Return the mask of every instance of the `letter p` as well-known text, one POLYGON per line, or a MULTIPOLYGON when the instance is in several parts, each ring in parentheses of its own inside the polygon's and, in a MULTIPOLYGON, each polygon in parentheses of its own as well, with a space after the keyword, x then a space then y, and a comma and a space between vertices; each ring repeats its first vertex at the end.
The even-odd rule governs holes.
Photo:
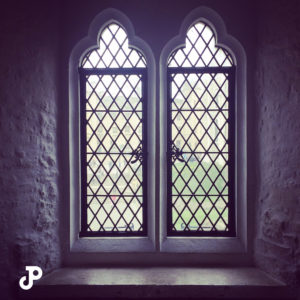
POLYGON ((25 268, 28 273, 28 283, 26 286, 24 283, 26 279, 26 276, 24 276, 19 280, 19 284, 22 289, 27 290, 31 289, 33 285, 33 281, 41 278, 43 273, 41 268, 37 266, 26 266, 26 268, 25 268), (38 274, 33 274, 36 272, 38 274))

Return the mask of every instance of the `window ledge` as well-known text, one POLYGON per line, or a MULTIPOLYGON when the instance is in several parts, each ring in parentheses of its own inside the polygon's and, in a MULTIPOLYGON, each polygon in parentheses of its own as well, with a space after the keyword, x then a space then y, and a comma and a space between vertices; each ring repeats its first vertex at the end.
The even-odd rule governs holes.
POLYGON ((261 271, 255 268, 183 268, 149 267, 147 268, 64 268, 56 270, 45 276, 35 284, 31 290, 27 291, 20 291, 21 298, 26 299, 43 298, 41 299, 68 298, 80 298, 85 299, 102 298, 130 298, 134 299, 151 298, 174 298, 174 294, 178 298, 198 298, 215 299, 296 299, 295 291, 282 283, 271 278, 261 271))
MULTIPOLYGON (((161 252, 178 253, 209 253, 214 254, 221 253, 246 253, 246 250, 242 242, 239 238, 233 237, 167 237, 161 243, 161 252)), ((87 237, 85 238, 79 238, 75 240, 70 250, 74 253, 97 253, 102 252, 106 253, 121 252, 155 252, 154 242, 149 237, 117 237, 113 239, 105 237, 100 238, 98 237, 87 237)))
POLYGON ((246 253, 246 249, 240 239, 235 237, 193 237, 195 238, 187 237, 167 237, 162 243, 162 248, 161 248, 163 252, 191 253, 209 253, 213 254, 220 253, 246 253))
POLYGON ((75 240, 71 248, 71 252, 76 253, 85 253, 83 252, 89 253, 110 252, 108 253, 117 252, 152 252, 155 250, 153 242, 147 237, 130 237, 126 238, 122 237, 114 237, 113 239, 110 237, 101 237, 103 238, 98 237, 92 238, 94 237, 88 237, 86 238, 80 238, 75 240))

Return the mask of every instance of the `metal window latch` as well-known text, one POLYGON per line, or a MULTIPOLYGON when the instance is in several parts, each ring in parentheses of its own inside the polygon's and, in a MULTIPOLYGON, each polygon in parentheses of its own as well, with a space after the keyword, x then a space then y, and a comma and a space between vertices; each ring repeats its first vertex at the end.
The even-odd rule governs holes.
POLYGON ((133 157, 130 163, 133 164, 137 162, 138 160, 142 162, 143 158, 143 154, 142 147, 140 146, 132 152, 130 153, 132 154, 134 158, 133 157))
POLYGON ((182 162, 186 162, 185 161, 183 157, 183 153, 184 152, 180 151, 173 143, 171 151, 172 159, 174 162, 177 159, 182 162))

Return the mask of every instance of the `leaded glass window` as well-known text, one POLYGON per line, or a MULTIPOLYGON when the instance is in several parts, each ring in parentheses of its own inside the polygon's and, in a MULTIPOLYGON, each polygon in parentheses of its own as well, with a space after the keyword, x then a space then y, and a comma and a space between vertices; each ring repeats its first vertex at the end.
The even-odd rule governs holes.
POLYGON ((234 189, 234 150, 235 146, 234 129, 234 98, 235 66, 232 58, 228 51, 216 45, 216 38, 214 33, 208 25, 202 22, 197 22, 188 29, 186 36, 186 42, 184 47, 176 50, 170 55, 168 62, 168 91, 167 166, 167 184, 167 225, 169 235, 214 236, 235 236, 234 189))
POLYGON ((119 24, 111 23, 101 32, 98 47, 89 51, 83 58, 79 67, 80 81, 81 147, 81 236, 125 236, 145 235, 147 231, 146 223, 146 140, 145 136, 146 128, 146 62, 144 57, 139 51, 128 47, 128 38, 126 32, 119 24))

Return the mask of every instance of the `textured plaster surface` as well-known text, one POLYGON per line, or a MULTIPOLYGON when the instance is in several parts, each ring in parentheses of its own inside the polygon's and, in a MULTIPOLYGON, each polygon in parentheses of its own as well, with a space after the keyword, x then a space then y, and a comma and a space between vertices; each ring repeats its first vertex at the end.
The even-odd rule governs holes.
POLYGON ((57 60, 58 42, 56 14, 52 10, 51 2, 21 1, 1 8, 2 14, 0 22, 0 58, 0 135, 1 139, 0 150, 0 283, 3 299, 9 299, 8 293, 12 290, 17 281, 24 272, 26 265, 38 265, 46 272, 58 266, 60 262, 58 232, 58 173, 56 120, 57 116, 57 60))
POLYGON ((257 69, 256 78, 258 106, 258 180, 259 184, 257 205, 256 220, 255 260, 258 266, 290 284, 300 284, 300 146, 300 17, 300 1, 261 1, 258 5, 258 13, 259 17, 258 30, 257 69))

